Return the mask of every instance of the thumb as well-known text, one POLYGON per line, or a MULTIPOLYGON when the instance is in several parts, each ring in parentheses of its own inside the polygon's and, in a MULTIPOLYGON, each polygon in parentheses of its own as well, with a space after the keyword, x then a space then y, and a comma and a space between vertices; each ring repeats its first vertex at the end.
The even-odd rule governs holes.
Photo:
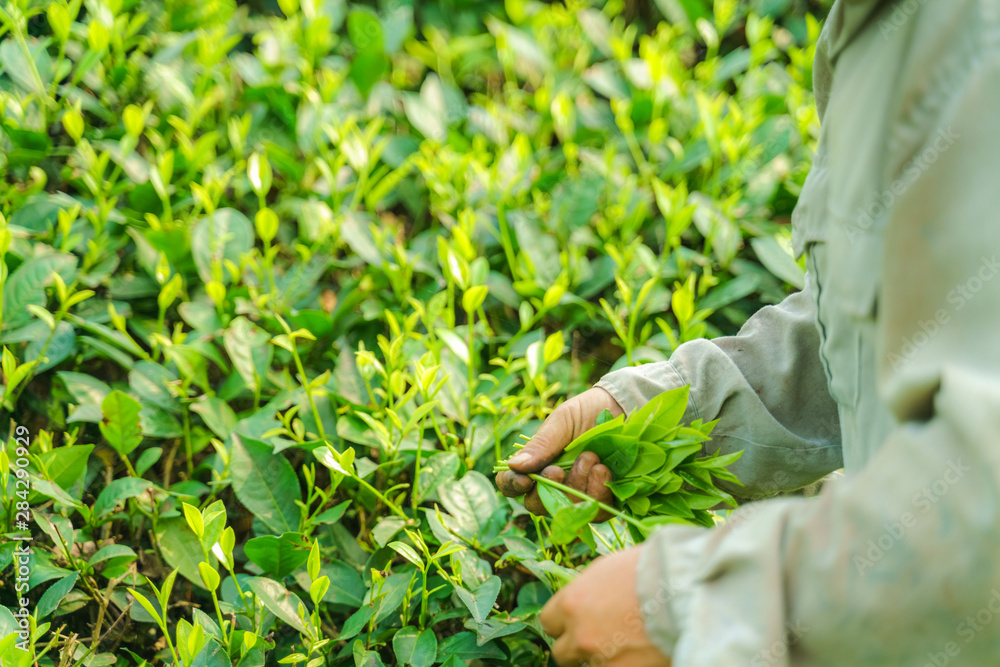
POLYGON ((564 403, 551 413, 533 437, 526 444, 521 451, 509 460, 509 465, 512 470, 524 474, 538 472, 559 456, 575 437, 575 428, 573 413, 568 403, 564 403))

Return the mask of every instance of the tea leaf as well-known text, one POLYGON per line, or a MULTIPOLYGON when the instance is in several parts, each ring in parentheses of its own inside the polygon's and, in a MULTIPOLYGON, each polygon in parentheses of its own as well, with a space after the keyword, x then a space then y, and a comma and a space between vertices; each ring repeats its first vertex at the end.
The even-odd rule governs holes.
POLYGON ((299 510, 295 502, 300 496, 298 480, 291 466, 283 456, 274 456, 272 447, 261 441, 234 434, 232 436, 231 472, 234 492, 241 502, 269 528, 277 534, 295 532, 299 522, 299 510))
POLYGON ((117 451, 124 458, 135 449, 142 440, 141 428, 139 414, 142 408, 140 403, 123 392, 115 390, 103 400, 101 405, 104 418, 99 426, 102 434, 109 445, 117 451))

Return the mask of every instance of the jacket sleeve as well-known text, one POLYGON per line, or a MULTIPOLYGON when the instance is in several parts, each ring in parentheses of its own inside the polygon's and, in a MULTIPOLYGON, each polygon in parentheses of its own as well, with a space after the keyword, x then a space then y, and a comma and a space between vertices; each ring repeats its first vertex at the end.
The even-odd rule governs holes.
MULTIPOLYGON (((1000 189, 996 185, 1000 139, 994 111, 1000 107, 1000 63, 995 46, 956 81, 956 91, 929 121, 952 132, 959 140, 924 163, 884 216, 884 252, 878 271, 878 316, 874 336, 878 395, 861 399, 882 401, 893 418, 886 437, 868 445, 873 453, 861 469, 826 487, 818 498, 769 500, 742 507, 725 525, 712 529, 665 527, 647 540, 640 559, 639 590, 647 631, 676 667, 853 665, 994 665, 1000 652, 1000 407, 1000 224, 1000 189)), ((994 12, 991 35, 997 45, 999 17, 994 12)))
POLYGON ((705 451, 728 453, 743 450, 743 457, 731 468, 745 486, 726 486, 726 490, 742 500, 763 498, 806 486, 842 466, 838 412, 827 386, 827 380, 819 355, 819 339, 809 275, 805 290, 790 296, 779 305, 765 307, 749 319, 738 335, 710 340, 694 340, 680 346, 668 361, 621 369, 604 376, 596 386, 606 389, 628 414, 666 390, 689 384, 692 388, 684 420, 720 420, 705 451))

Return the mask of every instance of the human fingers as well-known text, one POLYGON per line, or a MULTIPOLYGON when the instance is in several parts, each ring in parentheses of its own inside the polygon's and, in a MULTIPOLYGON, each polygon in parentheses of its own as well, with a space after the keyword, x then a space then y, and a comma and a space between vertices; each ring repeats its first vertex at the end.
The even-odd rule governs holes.
MULTIPOLYGON (((536 485, 525 497, 525 507, 534 514, 539 515, 545 515, 547 512, 542 502, 536 485)), ((541 475, 555 482, 562 483, 565 478, 565 471, 561 468, 557 466, 549 466, 542 470, 541 475)))
MULTIPOLYGON (((597 463, 590 470, 587 482, 587 494, 591 497, 598 501, 608 505, 614 505, 614 496, 611 489, 606 485, 612 481, 612 474, 609 468, 601 463, 597 463)), ((612 517, 611 514, 602 509, 594 521, 601 522, 606 521, 612 517)))

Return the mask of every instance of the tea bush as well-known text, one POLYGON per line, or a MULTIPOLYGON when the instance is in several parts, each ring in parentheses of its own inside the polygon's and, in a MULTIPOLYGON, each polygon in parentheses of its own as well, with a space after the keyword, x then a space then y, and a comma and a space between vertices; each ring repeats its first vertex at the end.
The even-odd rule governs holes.
POLYGON ((343 0, 166 0, 16 0, 0 7, 0 323, 4 419, 11 424, 0 467, 4 543, 0 550, 0 658, 4 665, 377 665, 547 664, 547 642, 535 615, 554 589, 595 556, 631 543, 634 536, 617 520, 553 538, 552 523, 497 495, 490 472, 558 403, 618 366, 661 360, 687 339, 733 333, 753 311, 801 285, 803 270, 791 257, 789 222, 819 129, 810 92, 813 47, 823 6, 785 0, 662 0, 659 4, 472 0, 347 5, 343 0))

